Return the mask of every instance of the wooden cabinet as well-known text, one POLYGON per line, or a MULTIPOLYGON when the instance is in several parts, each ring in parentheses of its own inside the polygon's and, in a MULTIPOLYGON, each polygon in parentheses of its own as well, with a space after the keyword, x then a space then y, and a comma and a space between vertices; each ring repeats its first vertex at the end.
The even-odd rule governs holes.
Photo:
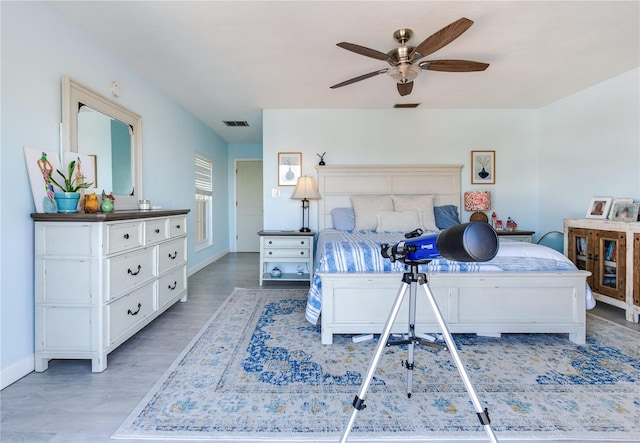
POLYGON ((595 299, 625 309, 627 321, 638 322, 640 311, 640 269, 640 223, 593 219, 565 219, 565 250, 568 257, 579 269, 590 271, 592 274, 587 280, 593 291, 595 299))
POLYGON ((314 232, 282 231, 259 231, 260 243, 260 274, 259 283, 261 287, 264 280, 311 281, 313 273, 313 250, 314 232), (275 267, 282 268, 279 276, 273 277, 270 271, 275 267), (290 265, 293 269, 287 269, 290 265))
POLYGON ((92 359, 92 372, 100 372, 106 370, 108 354, 176 302, 187 300, 187 265, 186 210, 173 211, 136 211, 107 214, 32 214, 35 224, 35 369, 39 372, 46 371, 50 359, 60 358, 75 359, 92 359))

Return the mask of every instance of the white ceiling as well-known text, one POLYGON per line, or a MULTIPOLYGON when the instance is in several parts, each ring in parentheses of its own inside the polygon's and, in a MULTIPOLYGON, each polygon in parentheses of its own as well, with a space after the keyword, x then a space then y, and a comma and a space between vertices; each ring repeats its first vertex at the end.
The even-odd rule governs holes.
POLYGON ((225 1, 135 1, 129 2, 55 1, 50 4, 206 124, 230 143, 259 143, 262 139, 262 109, 391 109, 395 103, 421 103, 420 108, 536 108, 586 88, 640 65, 640 1, 225 1), (401 26, 413 29, 414 36, 408 45, 417 46, 422 40, 462 16, 476 23, 456 40, 423 60, 466 59, 491 63, 485 72, 457 73, 423 71, 415 81, 412 94, 401 98, 392 79, 385 74, 333 90, 330 85, 389 66, 384 62, 350 52, 335 46, 342 40, 385 52, 397 46, 392 33, 401 26), (247 120, 250 128, 227 128, 222 120, 247 120))

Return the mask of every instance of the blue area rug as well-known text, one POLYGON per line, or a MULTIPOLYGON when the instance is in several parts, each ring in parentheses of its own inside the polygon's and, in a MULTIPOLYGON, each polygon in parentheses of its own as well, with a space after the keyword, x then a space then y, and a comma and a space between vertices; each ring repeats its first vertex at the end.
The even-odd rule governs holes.
MULTIPOLYGON (((354 343, 349 336, 336 336, 333 345, 321 345, 319 328, 304 320, 306 296, 301 290, 267 289, 256 290, 236 289, 117 431, 112 438, 217 441, 227 440, 338 441, 353 410, 352 401, 359 391, 376 346, 376 340, 354 343)), ((461 358, 481 403, 489 409, 492 427, 499 440, 607 440, 638 441, 640 434, 640 334, 589 314, 586 346, 574 345, 563 334, 507 334, 499 338, 454 334, 461 358)), ((486 441, 486 435, 448 351, 432 352, 420 346, 416 347, 412 398, 406 398, 406 370, 401 363, 406 357, 406 348, 386 348, 365 398, 366 408, 358 413, 349 441, 486 441)))

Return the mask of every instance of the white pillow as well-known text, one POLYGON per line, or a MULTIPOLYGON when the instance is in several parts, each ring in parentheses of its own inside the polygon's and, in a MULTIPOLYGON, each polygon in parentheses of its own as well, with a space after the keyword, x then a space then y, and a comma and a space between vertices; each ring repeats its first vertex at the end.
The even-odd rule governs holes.
POLYGON ((438 231, 435 220, 433 205, 434 195, 419 195, 397 196, 392 196, 394 209, 396 211, 404 211, 410 209, 419 209, 422 213, 422 228, 426 231, 438 231))
POLYGON ((405 233, 410 232, 422 226, 420 214, 422 212, 416 209, 410 209, 412 210, 400 211, 389 211, 379 212, 377 216, 378 223, 376 231, 380 232, 403 232, 405 233))
POLYGON ((393 211, 393 203, 390 195, 385 195, 383 196, 352 196, 351 201, 355 214, 355 230, 376 230, 378 222, 377 217, 377 212, 389 211, 393 211))

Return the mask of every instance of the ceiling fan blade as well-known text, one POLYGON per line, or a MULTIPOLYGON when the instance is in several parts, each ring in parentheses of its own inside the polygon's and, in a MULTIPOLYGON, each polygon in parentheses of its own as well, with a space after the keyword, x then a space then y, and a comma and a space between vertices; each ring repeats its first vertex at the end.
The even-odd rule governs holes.
POLYGON ((421 43, 411 52, 411 56, 415 56, 415 60, 419 59, 432 53, 438 50, 452 42, 468 29, 475 22, 463 17, 458 20, 446 26, 426 39, 421 43))
POLYGON ((464 60, 436 60, 432 61, 426 61, 419 63, 420 69, 426 70, 450 72, 469 72, 482 71, 486 70, 489 65, 488 63, 464 60))
POLYGON ((397 83, 397 88, 400 95, 403 96, 409 95, 412 91, 413 87, 413 81, 405 83, 397 83))
POLYGON ((386 61, 390 58, 388 55, 382 52, 362 46, 351 43, 345 42, 341 42, 336 45, 342 48, 356 53, 362 55, 380 60, 386 61))
POLYGON ((342 82, 337 84, 330 87, 331 89, 335 89, 344 86, 357 82, 370 78, 383 73, 387 72, 388 69, 382 69, 359 76, 342 82))

